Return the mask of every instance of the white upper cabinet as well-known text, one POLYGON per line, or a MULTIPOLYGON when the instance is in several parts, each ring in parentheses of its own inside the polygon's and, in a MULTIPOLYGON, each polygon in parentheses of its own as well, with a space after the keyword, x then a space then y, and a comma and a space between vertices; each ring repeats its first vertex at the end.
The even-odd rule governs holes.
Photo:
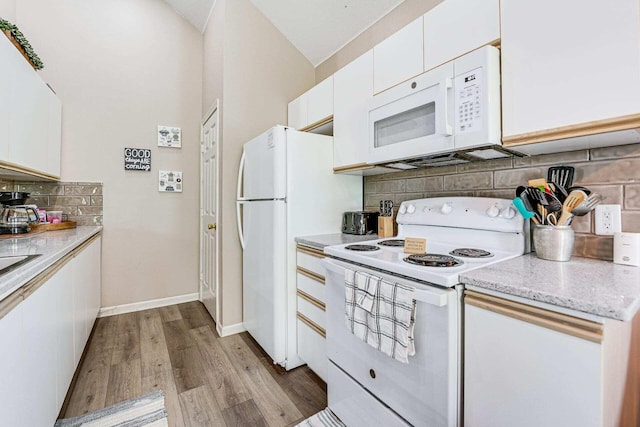
POLYGON ((373 52, 372 49, 334 74, 334 170, 339 171, 346 168, 352 168, 365 165, 368 151, 368 105, 373 96, 373 52))
POLYGON ((307 123, 307 106, 308 106, 306 93, 301 96, 295 99, 288 104, 288 126, 289 126, 295 129, 301 129, 305 127, 307 123))
POLYGON ((423 18, 421 17, 403 28, 374 47, 374 93, 378 93, 422 73, 424 69, 423 52, 423 18))
POLYGON ((313 128, 317 125, 330 120, 333 114, 334 102, 334 86, 333 77, 332 75, 299 97, 289 103, 288 108, 288 126, 292 127, 299 130, 313 128))
POLYGON ((326 79, 312 88, 308 93, 307 119, 308 125, 312 125, 330 118, 334 113, 334 77, 331 76, 326 79))
POLYGON ((638 0, 618 0, 613 2, 572 0, 541 0, 535 1, 501 0, 501 13, 503 143, 508 145, 559 139, 566 137, 599 133, 623 119, 617 130, 640 127, 640 28, 638 0))
POLYGON ((3 34, 0 38, 0 63, 3 67, 0 71, 0 88, 5 97, 0 108, 0 162, 8 163, 11 168, 25 173, 52 178, 60 177, 61 115, 61 103, 57 97, 6 37, 3 34))
POLYGON ((429 70, 482 46, 495 43, 500 39, 500 0, 445 0, 434 8, 424 15, 424 71, 429 70))

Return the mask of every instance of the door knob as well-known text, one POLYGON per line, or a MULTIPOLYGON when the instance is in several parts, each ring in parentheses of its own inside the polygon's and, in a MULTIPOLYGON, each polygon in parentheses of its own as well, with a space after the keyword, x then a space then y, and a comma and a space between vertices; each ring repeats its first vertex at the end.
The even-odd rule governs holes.
POLYGON ((208 224, 208 228, 209 230, 213 229, 217 229, 217 224, 208 224))

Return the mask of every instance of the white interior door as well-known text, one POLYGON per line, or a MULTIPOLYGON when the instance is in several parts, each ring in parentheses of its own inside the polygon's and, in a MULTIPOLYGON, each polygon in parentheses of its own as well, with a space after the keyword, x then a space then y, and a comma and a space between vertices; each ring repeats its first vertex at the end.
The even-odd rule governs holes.
POLYGON ((202 127, 201 168, 201 195, 200 210, 201 214, 200 283, 200 299, 214 320, 218 323, 217 313, 219 313, 218 306, 218 268, 217 261, 218 257, 217 238, 218 181, 219 121, 218 101, 213 111, 206 119, 202 127))

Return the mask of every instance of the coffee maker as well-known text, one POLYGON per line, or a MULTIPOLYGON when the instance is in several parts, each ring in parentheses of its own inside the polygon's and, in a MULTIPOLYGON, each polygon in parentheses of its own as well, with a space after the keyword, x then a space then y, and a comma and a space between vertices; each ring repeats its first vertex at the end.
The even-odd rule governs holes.
POLYGON ((27 233, 31 230, 28 224, 38 222, 38 215, 35 209, 31 206, 25 206, 24 204, 31 193, 25 192, 0 192, 0 203, 2 206, 2 211, 0 214, 0 234, 20 234, 27 233))

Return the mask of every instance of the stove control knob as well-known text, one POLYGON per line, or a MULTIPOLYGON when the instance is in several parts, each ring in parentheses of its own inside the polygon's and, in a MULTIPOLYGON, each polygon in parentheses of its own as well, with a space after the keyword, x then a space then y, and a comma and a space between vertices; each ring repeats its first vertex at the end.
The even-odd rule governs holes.
POLYGON ((500 213, 500 210, 498 206, 494 205, 490 207, 486 212, 488 216, 493 218, 497 217, 500 213))
POLYGON ((444 204, 443 204, 440 210, 442 214, 447 215, 451 213, 453 209, 452 205, 450 203, 446 203, 444 204))
POLYGON ((402 204, 399 209, 399 214, 404 214, 407 212, 407 208, 406 205, 402 204))
POLYGON ((514 209, 510 206, 505 208, 501 211, 501 216, 507 219, 511 219, 515 217, 516 213, 515 209, 514 209))
POLYGON ((407 206, 407 213, 409 214, 413 214, 416 210, 416 209, 415 205, 411 204, 407 206))

